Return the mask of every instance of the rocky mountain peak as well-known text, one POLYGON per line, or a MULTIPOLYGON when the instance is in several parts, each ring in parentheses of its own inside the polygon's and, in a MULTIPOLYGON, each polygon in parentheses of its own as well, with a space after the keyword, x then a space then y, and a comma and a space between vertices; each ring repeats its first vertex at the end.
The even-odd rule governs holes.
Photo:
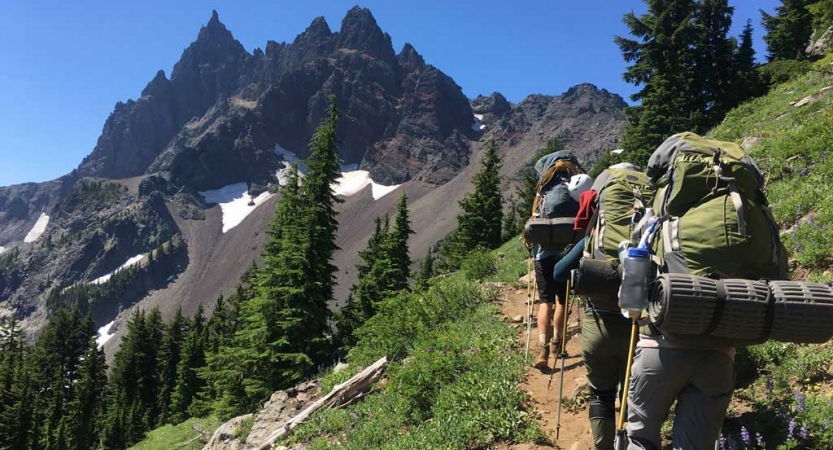
POLYGON ((489 97, 480 95, 472 101, 472 105, 474 113, 479 114, 492 114, 498 117, 500 117, 511 110, 512 106, 506 98, 500 92, 493 92, 489 97))
POLYGON ((149 96, 159 97, 160 96, 167 95, 170 91, 170 87, 171 85, 165 74, 164 70, 159 70, 154 77, 143 90, 141 94, 142 97, 149 96))
POLYGON ((394 61, 395 55, 390 36, 381 30, 369 9, 356 6, 349 10, 342 22, 341 28, 339 33, 338 48, 356 50, 390 63, 394 61))
POLYGON ((171 79, 174 83, 183 73, 202 65, 218 66, 230 59, 235 59, 242 55, 247 53, 243 46, 235 39, 230 31, 219 20, 216 9, 207 24, 200 29, 197 39, 186 48, 180 59, 175 65, 172 74, 171 79))
POLYGON ((299 37, 300 38, 302 36, 308 39, 327 38, 331 36, 332 32, 328 24, 323 16, 320 16, 315 18, 312 22, 307 28, 299 37))
POLYGON ((425 62, 423 58, 410 43, 406 43, 397 57, 399 65, 404 69, 404 71, 409 73, 414 71, 423 69, 425 66, 425 62))
POLYGON ((582 99, 594 99, 603 101, 618 109, 626 108, 628 105, 621 96, 611 93, 605 89, 601 89, 590 83, 582 83, 571 87, 561 95, 562 100, 566 102, 573 102, 582 99))

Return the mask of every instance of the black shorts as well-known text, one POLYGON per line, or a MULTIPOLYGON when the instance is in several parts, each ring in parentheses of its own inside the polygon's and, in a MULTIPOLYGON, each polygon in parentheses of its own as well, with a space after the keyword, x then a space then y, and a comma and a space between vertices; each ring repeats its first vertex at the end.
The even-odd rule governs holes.
POLYGON ((538 299, 540 303, 554 303, 556 298, 556 293, 558 295, 559 304, 564 305, 566 297, 566 281, 556 281, 553 276, 553 272, 556 264, 560 259, 558 256, 552 256, 539 260, 535 260, 535 274, 538 291, 538 299))

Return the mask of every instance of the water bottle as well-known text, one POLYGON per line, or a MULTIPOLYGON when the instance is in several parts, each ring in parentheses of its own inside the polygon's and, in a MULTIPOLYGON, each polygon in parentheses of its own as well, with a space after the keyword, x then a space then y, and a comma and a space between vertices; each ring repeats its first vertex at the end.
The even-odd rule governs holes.
POLYGON ((651 265, 650 253, 648 249, 637 247, 627 249, 627 254, 624 259, 623 270, 623 276, 619 296, 619 306, 622 310, 637 311, 643 311, 647 306, 648 300, 647 281, 651 265))

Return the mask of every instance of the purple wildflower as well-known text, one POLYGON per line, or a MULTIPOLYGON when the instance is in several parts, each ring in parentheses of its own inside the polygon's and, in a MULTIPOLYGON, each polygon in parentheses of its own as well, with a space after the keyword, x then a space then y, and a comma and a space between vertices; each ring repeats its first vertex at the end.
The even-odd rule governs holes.
POLYGON ((794 434, 796 423, 794 418, 791 418, 788 425, 788 431, 787 440, 793 440, 794 438, 794 434))
POLYGON ((774 381, 772 377, 767 377, 766 386, 767 390, 771 392, 774 390, 774 381))
POLYGON ((802 412, 806 410, 806 396, 803 392, 799 390, 800 391, 796 391, 795 396, 796 403, 795 407, 795 411, 798 412, 802 412))
POLYGON ((807 219, 807 223, 811 225, 813 225, 814 217, 814 213, 811 212, 808 216, 807 219))
POLYGON ((728 442, 725 436, 726 435, 721 435, 720 439, 719 440, 719 449, 722 450, 728 450, 728 442))
POLYGON ((799 435, 802 440, 807 440, 809 437, 809 431, 805 423, 800 427, 799 435))
POLYGON ((751 443, 751 437, 749 432, 744 425, 741 427, 741 431, 740 433, 742 442, 746 445, 750 445, 751 443))
POLYGON ((760 433, 756 433, 756 437, 757 445, 758 447, 765 448, 765 443, 763 437, 760 433))

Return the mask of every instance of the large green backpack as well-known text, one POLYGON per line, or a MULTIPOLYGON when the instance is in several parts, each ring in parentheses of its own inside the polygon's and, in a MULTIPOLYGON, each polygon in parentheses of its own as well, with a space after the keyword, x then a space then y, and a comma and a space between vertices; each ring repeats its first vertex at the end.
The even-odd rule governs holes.
POLYGON ((644 212, 645 207, 650 206, 654 196, 654 190, 648 178, 644 173, 637 170, 635 166, 615 165, 601 173, 595 180, 592 189, 597 191, 595 220, 590 226, 590 233, 585 245, 585 257, 596 259, 606 259, 613 262, 619 261, 618 246, 621 241, 630 240, 634 229, 634 213, 644 212))
POLYGON ((762 191, 763 179, 761 172, 741 147, 733 143, 706 139, 688 132, 671 136, 654 152, 649 160, 647 174, 657 187, 654 207, 656 214, 662 218, 660 231, 653 243, 662 273, 684 273, 711 278, 782 279, 787 277, 786 253, 779 239, 778 228, 773 219, 762 191))
MULTIPOLYGON (((596 179, 592 187, 597 193, 594 219, 588 228, 588 237, 585 243, 584 255, 586 258, 607 260, 615 265, 619 264, 618 246, 621 241, 632 241, 635 213, 637 222, 647 206, 651 206, 654 196, 654 189, 646 174, 629 164, 617 164, 602 172, 596 179)), ((618 310, 618 301, 614 298, 609 299, 597 298, 591 300, 596 308, 610 310, 618 310)))

